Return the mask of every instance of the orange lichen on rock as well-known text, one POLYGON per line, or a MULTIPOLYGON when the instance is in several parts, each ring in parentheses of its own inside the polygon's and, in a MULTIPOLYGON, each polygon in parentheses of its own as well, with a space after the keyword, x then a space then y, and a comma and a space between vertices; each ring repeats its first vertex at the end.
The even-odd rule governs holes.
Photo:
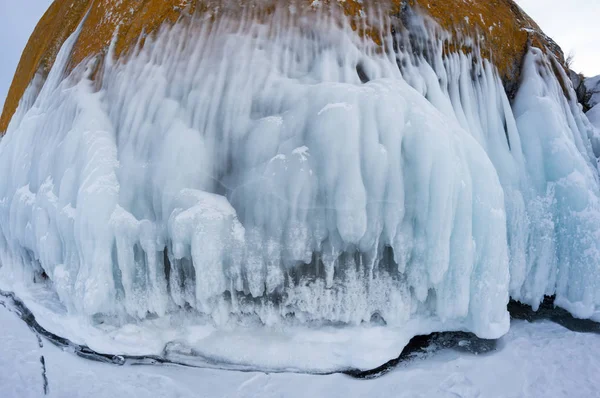
MULTIPOLYGON (((116 36, 115 54, 119 56, 138 42, 142 35, 152 33, 165 22, 174 23, 185 13, 190 14, 198 10, 215 13, 229 11, 249 10, 267 13, 285 1, 309 9, 316 4, 311 0, 254 0, 242 2, 229 0, 55 0, 38 24, 25 49, 9 92, 0 121, 0 132, 4 132, 26 88, 36 72, 48 73, 63 42, 83 20, 82 30, 74 46, 70 59, 70 68, 89 57, 103 54, 116 36)), ((381 38, 388 32, 380 32, 382 26, 370 26, 363 17, 376 9, 389 16, 401 16, 404 6, 418 8, 431 16, 442 28, 465 37, 474 37, 484 55, 496 65, 505 81, 517 79, 519 65, 529 43, 545 48, 562 57, 560 50, 512 0, 385 0, 381 1, 349 0, 321 0, 319 4, 339 6, 350 20, 350 25, 363 36, 370 37, 376 44, 381 44, 381 38)))
POLYGON ((551 39, 546 36, 535 22, 512 0, 462 0, 458 1, 438 0, 408 0, 409 5, 413 6, 418 5, 430 15, 443 28, 449 31, 472 37, 477 40, 483 56, 489 59, 497 68, 505 81, 518 79, 520 64, 530 44, 553 53, 562 62, 564 57, 560 49, 551 39))
POLYGON ((150 33, 165 22, 174 23, 180 16, 181 12, 191 6, 192 0, 103 0, 94 2, 86 19, 81 33, 73 50, 71 61, 75 65, 91 55, 97 54, 104 51, 117 33, 116 51, 117 55, 137 41, 142 33, 150 33))

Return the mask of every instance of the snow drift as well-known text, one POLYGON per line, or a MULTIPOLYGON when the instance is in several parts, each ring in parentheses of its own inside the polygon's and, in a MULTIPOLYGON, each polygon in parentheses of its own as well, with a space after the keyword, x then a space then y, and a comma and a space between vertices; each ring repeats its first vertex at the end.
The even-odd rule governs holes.
POLYGON ((557 303, 581 318, 597 317, 600 300, 600 185, 598 175, 599 136, 579 108, 568 78, 553 58, 532 47, 523 63, 521 87, 511 104, 494 66, 480 55, 478 41, 450 36, 430 21, 416 16, 403 23, 378 15, 363 16, 381 24, 381 45, 360 36, 341 18, 327 11, 299 15, 296 9, 280 8, 269 16, 244 15, 242 22, 224 17, 210 23, 202 15, 163 29, 123 60, 115 61, 112 56, 88 60, 65 76, 70 50, 78 32, 65 42, 47 80, 33 80, 0 144, 0 244, 2 285, 25 293, 42 284, 64 308, 56 310, 98 329, 145 326, 173 329, 182 318, 210 328, 210 336, 187 342, 201 355, 225 362, 289 369, 334 369, 371 366, 392 356, 415 334, 452 329, 471 330, 483 338, 498 338, 509 329, 508 296, 536 307, 546 294, 556 295, 557 303), (335 337, 340 330, 359 330, 352 344, 363 348, 361 355, 341 355, 356 348, 323 343, 317 356, 292 347, 299 339, 273 339, 272 335, 296 327, 311 333, 322 328, 335 337), (368 356, 370 330, 387 334, 385 349, 368 356), (260 348, 270 345, 290 354, 278 359, 256 357, 260 348), (228 337, 255 354, 243 357, 244 348, 219 350, 228 337))

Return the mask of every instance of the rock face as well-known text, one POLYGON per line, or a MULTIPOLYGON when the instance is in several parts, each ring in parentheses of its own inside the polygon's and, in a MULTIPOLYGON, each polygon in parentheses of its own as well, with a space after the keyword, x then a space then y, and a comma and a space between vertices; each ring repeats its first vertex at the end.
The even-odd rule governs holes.
MULTIPOLYGON (((269 13, 280 0, 255 0, 244 2, 225 0, 56 0, 44 15, 33 33, 23 54, 6 100, 0 120, 0 132, 5 132, 9 122, 26 88, 38 72, 43 76, 48 73, 63 42, 83 20, 82 31, 73 48, 69 64, 70 69, 87 58, 105 54, 112 40, 115 40, 115 51, 118 55, 138 44, 144 35, 151 34, 164 23, 173 23, 179 19, 198 12, 211 12, 213 21, 223 14, 241 14, 247 11, 269 13)), ((380 40, 382 32, 377 32, 377 23, 364 22, 363 15, 373 12, 381 12, 401 18, 411 9, 430 16, 445 29, 454 34, 455 40, 448 43, 448 50, 463 47, 467 52, 472 45, 480 46, 482 54, 493 62, 498 68, 508 91, 513 92, 518 84, 521 62, 530 44, 551 51, 562 64, 563 54, 559 47, 539 29, 536 23, 511 0, 387 0, 374 2, 353 0, 339 1, 286 0, 292 7, 317 8, 330 2, 342 9, 355 28, 370 36, 376 41, 380 40)))

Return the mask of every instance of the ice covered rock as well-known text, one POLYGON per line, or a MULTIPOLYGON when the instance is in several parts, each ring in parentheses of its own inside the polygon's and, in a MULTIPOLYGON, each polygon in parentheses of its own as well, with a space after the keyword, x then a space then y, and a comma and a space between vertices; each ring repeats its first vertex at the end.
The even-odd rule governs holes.
MULTIPOLYGON (((557 303, 581 318, 597 317, 600 300, 600 185, 597 166, 600 138, 578 105, 571 83, 552 51, 530 48, 522 61, 521 84, 511 104, 501 70, 485 56, 485 38, 451 34, 427 16, 408 9, 400 20, 373 6, 363 26, 377 26, 377 41, 359 30, 345 8, 334 5, 305 8, 276 7, 268 13, 201 10, 175 24, 166 25, 124 57, 116 57, 119 40, 115 38, 107 54, 71 66, 87 20, 64 42, 46 80, 29 85, 0 145, 0 219, 0 283, 15 286, 48 277, 47 284, 72 316, 118 326, 174 316, 192 317, 240 340, 238 328, 259 324, 272 331, 291 326, 365 328, 374 323, 408 335, 445 329, 465 329, 487 338, 497 338, 509 330, 508 295, 536 307, 546 294, 557 296, 557 303)), ((236 361, 238 353, 222 350, 215 335, 201 345, 223 361, 236 361)), ((331 348, 336 367, 343 368, 347 363, 331 348)), ((285 368, 294 358, 272 365, 285 368)))

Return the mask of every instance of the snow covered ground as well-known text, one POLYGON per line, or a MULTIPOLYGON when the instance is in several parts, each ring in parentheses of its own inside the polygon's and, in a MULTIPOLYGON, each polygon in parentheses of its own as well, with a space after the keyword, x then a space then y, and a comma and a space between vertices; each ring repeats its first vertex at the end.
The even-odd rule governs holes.
POLYGON ((320 376, 296 374, 278 374, 250 373, 169 366, 118 366, 89 361, 60 350, 45 340, 40 340, 17 315, 0 306, 0 379, 0 396, 7 398, 17 397, 22 398, 44 396, 43 356, 46 370, 48 397, 327 397, 558 397, 596 397, 600 392, 600 379, 597 372, 600 367, 600 335, 575 333, 551 322, 528 323, 524 321, 514 321, 508 334, 501 339, 498 350, 491 354, 476 356, 449 350, 441 352, 430 358, 405 364, 381 378, 367 381, 353 379, 343 375, 320 376))

